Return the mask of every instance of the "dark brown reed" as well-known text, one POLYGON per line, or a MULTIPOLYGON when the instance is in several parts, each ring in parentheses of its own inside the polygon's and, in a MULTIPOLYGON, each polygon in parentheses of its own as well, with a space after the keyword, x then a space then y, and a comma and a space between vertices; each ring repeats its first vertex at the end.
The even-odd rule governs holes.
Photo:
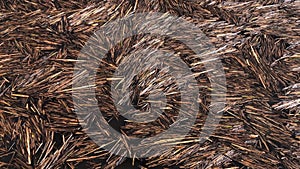
MULTIPOLYGON (((230 0, 226 1, 216 0, 202 1, 190 0, 186 1, 180 0, 115 0, 101 1, 73 0, 67 1, 53 0, 0 1, 0 168, 136 168, 256 168, 288 168, 293 169, 300 168, 300 46, 300 14, 299 1, 289 0, 258 0, 248 1, 230 0), (80 125, 75 112, 72 97, 72 84, 74 65, 81 50, 90 36, 104 24, 134 12, 151 12, 149 11, 166 12, 185 18, 200 27, 212 44, 216 47, 217 55, 222 61, 226 75, 227 85, 227 101, 222 120, 213 134, 202 144, 197 143, 210 103, 210 83, 204 71, 203 64, 193 68, 199 85, 200 105, 199 115, 189 134, 183 140, 176 138, 172 141, 176 146, 160 155, 142 159, 133 158, 129 159, 111 154, 92 141, 80 125)), ((127 39, 112 48, 98 69, 96 88, 100 108, 107 121, 125 136, 148 137, 166 130, 176 119, 176 110, 181 103, 176 86, 163 75, 156 71, 156 82, 165 81, 164 85, 171 85, 168 110, 164 116, 151 123, 138 123, 122 118, 112 103, 109 86, 114 79, 108 77, 116 69, 118 62, 130 53, 146 47, 173 52, 184 60, 188 65, 198 61, 192 59, 193 52, 183 44, 170 38, 147 35, 139 35, 127 39)), ((139 109, 148 104, 142 101, 147 99, 146 95, 140 96, 137 87, 133 85, 135 105, 139 109)), ((141 73, 135 82, 151 85, 153 76, 147 71, 141 73)), ((89 115, 90 123, 97 118, 89 115)))

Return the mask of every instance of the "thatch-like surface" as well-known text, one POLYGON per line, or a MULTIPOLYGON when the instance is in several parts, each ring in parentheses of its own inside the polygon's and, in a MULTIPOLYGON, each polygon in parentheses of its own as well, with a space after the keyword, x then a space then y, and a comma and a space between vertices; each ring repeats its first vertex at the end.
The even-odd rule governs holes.
MULTIPOLYGON (((54 0, 10 0, 0 2, 0 168, 115 168, 171 168, 175 167, 190 168, 300 168, 300 46, 300 2, 289 0, 259 0, 246 2, 237 0, 222 1, 144 0, 119 1, 115 0, 100 1, 72 0, 68 1, 54 0), (218 49, 218 55, 221 59, 226 73, 227 85, 227 103, 223 118, 216 130, 205 143, 199 144, 193 141, 200 132, 203 119, 199 118, 184 142, 179 142, 175 148, 159 156, 143 159, 127 159, 110 154, 103 150, 88 137, 79 124, 74 111, 71 92, 74 63, 80 51, 92 33, 111 20, 123 17, 133 12, 150 12, 148 11, 168 12, 176 16, 183 16, 200 27, 210 41, 218 49)), ((119 129, 129 135, 150 136, 164 129, 164 124, 145 126, 125 121, 119 129)), ((129 49, 135 44, 146 45, 154 38, 147 35, 140 35, 127 40, 110 51, 110 57, 128 53, 129 49)), ((165 45, 151 44, 157 47, 164 48, 171 46, 168 50, 182 49, 176 41, 161 39, 165 45)), ((205 113, 209 104, 209 97, 205 95, 208 89, 202 89, 201 111, 205 113)), ((110 110, 110 103, 102 103, 100 99, 102 110, 110 110)), ((112 110, 105 114, 108 119, 117 115, 112 110)), ((109 97, 103 87, 99 89, 98 94, 109 97)), ((205 77, 199 77, 201 83, 209 83, 205 77)), ((100 72, 111 67, 100 66, 100 72)), ((99 84, 106 84, 99 79, 99 84)), ((113 123, 118 124, 117 117, 113 123)))

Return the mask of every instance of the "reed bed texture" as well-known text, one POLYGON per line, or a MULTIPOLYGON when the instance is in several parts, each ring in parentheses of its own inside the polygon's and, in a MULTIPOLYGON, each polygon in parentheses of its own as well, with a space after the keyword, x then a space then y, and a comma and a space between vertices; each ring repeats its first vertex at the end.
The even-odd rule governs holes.
MULTIPOLYGON (((300 168, 300 25, 300 1, 286 0, 254 0, 250 1, 236 0, 208 0, 204 1, 188 0, 58 0, 0 0, 0 168, 120 168, 246 168, 263 169, 280 168, 295 169, 300 168), (74 66, 82 48, 93 33, 109 22, 138 12, 161 12, 184 18, 199 27, 216 50, 215 54, 221 61, 226 75, 226 103, 221 120, 214 131, 205 142, 199 144, 199 135, 210 107, 211 97, 210 82, 202 64, 192 67, 194 75, 199 87, 199 115, 187 136, 183 139, 173 138, 174 147, 157 155, 144 158, 128 158, 116 155, 103 149, 92 140, 80 124, 74 106, 72 95, 72 81, 77 78, 73 76, 74 66)), ((179 57, 188 65, 194 65, 198 61, 193 58, 193 51, 182 43, 171 38, 144 34, 127 38, 112 48, 98 68, 95 88, 100 109, 107 122, 126 137, 132 136, 146 138, 166 130, 175 122, 181 102, 180 93, 190 91, 180 91, 171 76, 158 70, 141 72, 134 80, 130 87, 133 92, 131 96, 136 109, 147 110, 147 87, 158 83, 157 91, 165 91, 168 104, 164 115, 149 123, 139 123, 122 118, 112 102, 110 83, 115 80, 111 76, 123 58, 144 48, 165 50, 179 57)), ((86 120, 91 123, 97 120, 97 115, 88 115, 86 120)))

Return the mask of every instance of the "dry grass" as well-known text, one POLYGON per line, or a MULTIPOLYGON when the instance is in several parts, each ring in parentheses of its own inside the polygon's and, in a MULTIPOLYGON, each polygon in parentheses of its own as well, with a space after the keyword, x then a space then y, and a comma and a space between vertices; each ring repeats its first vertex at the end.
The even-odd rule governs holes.
MULTIPOLYGON (((72 1, 46 0, 0 1, 0 168, 112 168, 117 167, 130 168, 172 168, 176 166, 183 168, 289 168, 293 169, 300 168, 300 63, 300 7, 300 2, 289 0, 223 1, 206 1, 160 0, 156 1, 146 0, 119 1, 115 0, 102 1, 70 0, 72 1), (186 139, 177 143, 176 147, 160 155, 144 159, 129 159, 109 154, 90 140, 79 124, 75 114, 71 95, 74 64, 81 49, 91 34, 109 21, 126 16, 132 12, 150 12, 148 11, 168 12, 176 16, 183 16, 200 27, 217 49, 226 73, 227 83, 227 103, 223 118, 213 135, 203 145, 196 142, 205 118, 199 117, 186 139)), ((111 96, 107 94, 109 81, 101 79, 100 73, 98 80, 98 95, 108 98, 99 102, 106 118, 111 120, 111 124, 124 133, 141 137, 151 136, 167 128, 174 120, 157 121, 154 123, 141 125, 121 119, 109 100, 111 96)), ((139 44, 138 48, 147 45, 171 51, 185 52, 182 58, 186 58, 192 53, 178 42, 162 37, 152 37, 148 35, 139 35, 125 40, 109 52, 107 60, 113 64, 117 58, 132 52, 132 46, 139 44), (154 38, 161 40, 163 44, 151 43, 154 38)), ((201 93, 201 105, 200 114, 206 114, 210 100, 208 88, 202 88, 201 93)), ((204 74, 196 79, 202 85, 206 86, 210 83, 204 74)), ((99 72, 113 71, 113 67, 100 65, 99 72)), ((195 73, 203 71, 201 66, 195 73)), ((175 99, 174 104, 180 102, 175 99)), ((187 58, 187 62, 193 62, 187 58)))

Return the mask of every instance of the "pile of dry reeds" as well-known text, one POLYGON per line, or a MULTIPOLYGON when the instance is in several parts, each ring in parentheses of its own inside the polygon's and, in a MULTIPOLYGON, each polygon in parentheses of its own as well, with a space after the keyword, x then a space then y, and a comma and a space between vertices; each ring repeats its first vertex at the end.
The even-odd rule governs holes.
MULTIPOLYGON (((0 2, 0 168, 134 168, 262 168, 300 168, 300 21, 300 2, 291 0, 256 0, 252 1, 234 0, 223 1, 219 0, 196 1, 192 0, 102 0, 72 0, 68 1, 58 0, 10 0, 0 2), (225 70, 227 83, 227 101, 222 120, 213 134, 202 144, 198 144, 197 140, 205 119, 200 115, 185 140, 179 140, 175 147, 159 155, 141 159, 129 159, 111 154, 92 141, 81 126, 74 111, 72 96, 72 82, 74 65, 81 50, 91 35, 106 23, 134 12, 151 12, 167 12, 173 15, 187 18, 201 29, 216 48, 225 70)), ((146 46, 184 53, 182 58, 187 58, 186 62, 193 63, 188 58, 191 53, 183 44, 164 37, 154 37, 150 35, 139 35, 127 39, 110 50, 106 60, 110 66, 99 65, 99 77, 96 82, 98 86, 99 106, 108 122, 125 135, 144 137, 152 136, 168 128, 177 119, 169 119, 148 124, 140 124, 124 120, 118 114, 110 101, 109 84, 108 78, 101 78, 101 74, 112 70, 117 59, 140 47, 146 46), (161 43, 154 43, 157 38, 161 43)), ((207 114, 210 99, 209 87, 204 87, 200 92, 200 114, 207 114)), ((205 75, 198 76, 197 80, 201 85, 208 86, 209 81, 205 75)), ((173 105, 180 104, 177 98, 173 98, 173 105)), ((136 107, 142 106, 136 103, 136 107)))

